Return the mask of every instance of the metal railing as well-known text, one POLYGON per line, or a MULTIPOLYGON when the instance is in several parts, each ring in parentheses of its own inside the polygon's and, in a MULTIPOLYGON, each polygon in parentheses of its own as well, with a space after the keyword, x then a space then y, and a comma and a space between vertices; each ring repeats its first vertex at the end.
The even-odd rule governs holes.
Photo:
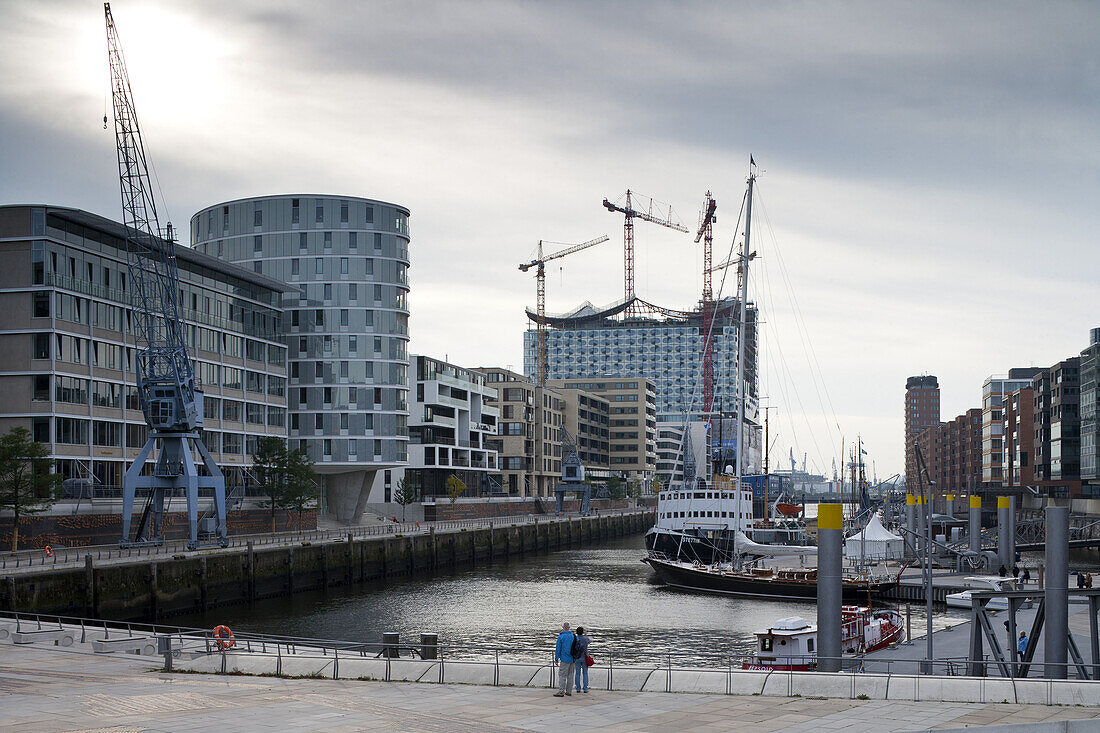
MULTIPOLYGON (((522 670, 520 684, 532 685, 540 674, 546 674, 547 687, 556 687, 558 670, 553 651, 546 646, 478 646, 467 644, 369 642, 234 632, 231 647, 212 630, 158 624, 122 623, 63 616, 22 613, 0 619, 0 627, 15 622, 7 630, 26 633, 68 630, 81 641, 157 637, 165 671, 173 671, 175 660, 221 659, 215 673, 240 674, 233 663, 240 654, 266 658, 273 663, 272 671, 263 674, 340 679, 340 663, 355 660, 378 660, 385 663, 378 680, 410 680, 409 671, 417 675, 411 681, 447 682, 447 664, 473 665, 492 669, 484 684, 501 685, 504 672, 522 670), (287 669, 290 660, 320 663, 287 669), (417 668, 396 667, 400 662, 422 662, 417 668)), ((1045 705, 1056 704, 1055 685, 1086 683, 1086 679, 1073 677, 1073 664, 1031 663, 1037 674, 1029 677, 969 676, 974 664, 987 664, 990 671, 997 666, 986 656, 980 663, 957 657, 934 660, 930 665, 923 659, 881 659, 848 655, 839 659, 841 670, 833 673, 761 667, 747 654, 673 651, 605 649, 596 646, 589 649, 596 662, 590 669, 599 688, 610 690, 680 690, 674 675, 685 672, 692 678, 709 675, 712 682, 724 680, 724 694, 744 694, 751 685, 759 685, 750 694, 797 695, 808 686, 822 689, 821 680, 831 679, 828 696, 866 699, 873 696, 890 697, 890 687, 911 681, 913 699, 957 699, 961 694, 945 694, 944 677, 979 686, 975 701, 1020 702, 1021 692, 1028 702, 1036 702, 1034 690, 1043 689, 1045 705), (1046 677, 1047 671, 1057 669, 1062 679, 1046 677), (1017 688, 1017 683, 1032 685, 1026 689, 1017 688), (922 681, 928 694, 922 698, 922 681), (920 671, 908 671, 903 664, 920 671)), ((820 663, 823 657, 786 658, 793 665, 820 663)), ((121 658, 148 663, 149 658, 126 654, 121 658)))
MULTIPOLYGON (((282 532, 232 535, 226 548, 209 548, 214 551, 251 546, 258 547, 306 543, 346 541, 349 535, 354 538, 403 535, 422 535, 434 531, 451 531, 487 527, 508 527, 551 522, 556 520, 582 517, 578 512, 558 519, 535 514, 426 522, 393 522, 335 530, 290 530, 282 532)), ((0 553, 0 570, 5 569, 72 565, 81 566, 89 555, 95 560, 138 559, 187 553, 187 539, 166 540, 159 546, 120 548, 115 544, 71 547, 52 547, 52 557, 39 548, 0 553)), ((604 510, 599 516, 619 516, 637 512, 625 509, 604 510)))

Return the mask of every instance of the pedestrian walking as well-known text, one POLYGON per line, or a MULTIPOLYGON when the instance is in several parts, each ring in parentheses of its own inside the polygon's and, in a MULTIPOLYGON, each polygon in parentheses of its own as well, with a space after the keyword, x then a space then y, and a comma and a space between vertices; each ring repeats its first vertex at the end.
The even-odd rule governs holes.
POLYGON ((562 630, 557 637, 555 649, 555 661, 558 665, 559 678, 558 691, 553 695, 559 697, 572 695, 574 680, 573 646, 577 636, 570 629, 570 624, 566 621, 562 626, 562 630))
POLYGON ((1078 589, 1083 589, 1086 587, 1086 583, 1085 574, 1078 572, 1076 581, 1078 589))
POLYGON ((590 638, 586 635, 584 627, 579 626, 577 629, 577 645, 580 653, 578 657, 574 659, 575 674, 575 687, 578 692, 584 693, 588 693, 589 689, 588 676, 588 666, 587 661, 590 638))
POLYGON ((999 568, 998 572, 1000 577, 1003 578, 1007 577, 1007 571, 1004 565, 1002 564, 999 568))
POLYGON ((1025 567, 1022 572, 1021 579, 1021 583, 1025 585, 1031 581, 1031 576, 1029 568, 1025 567))
POLYGON ((1025 653, 1028 645, 1028 638, 1025 632, 1021 630, 1017 646, 1018 652, 1021 656, 1025 653))
POLYGON ((1093 586, 1093 578, 1091 573, 1086 573, 1085 580, 1085 588, 1090 590, 1093 586))

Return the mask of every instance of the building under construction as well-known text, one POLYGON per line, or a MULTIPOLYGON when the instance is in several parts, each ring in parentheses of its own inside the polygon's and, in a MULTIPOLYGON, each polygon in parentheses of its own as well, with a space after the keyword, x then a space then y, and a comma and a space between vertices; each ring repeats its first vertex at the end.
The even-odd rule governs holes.
MULTIPOLYGON (((565 314, 544 316, 547 344, 547 375, 549 379, 647 377, 657 385, 657 420, 663 422, 682 422, 687 414, 697 420, 704 411, 703 367, 705 334, 703 309, 679 311, 654 306, 635 297, 600 309, 588 302, 565 314)), ((713 345, 713 412, 729 415, 736 410, 737 393, 735 383, 739 309, 737 298, 725 298, 714 304, 713 345)), ((758 407, 756 307, 750 303, 746 309, 747 333, 745 355, 746 420, 756 424, 758 407)), ((529 375, 536 374, 537 330, 533 328, 524 334, 524 370, 529 375)), ((534 327, 538 323, 539 315, 528 308, 527 314, 534 327)))

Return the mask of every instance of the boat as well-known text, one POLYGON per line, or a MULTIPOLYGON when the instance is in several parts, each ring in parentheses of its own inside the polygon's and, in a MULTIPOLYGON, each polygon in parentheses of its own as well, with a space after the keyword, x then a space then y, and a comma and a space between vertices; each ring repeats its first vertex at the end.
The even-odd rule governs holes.
MULTIPOLYGON (((781 619, 770 627, 756 631, 757 647, 752 660, 744 663, 742 669, 776 671, 812 671, 816 669, 817 626, 800 617, 794 616, 781 619)), ((875 610, 868 606, 847 605, 842 607, 841 650, 843 654, 862 655, 899 643, 905 639, 904 619, 898 611, 889 609, 875 610)))
MULTIPOLYGON (((679 589, 727 595, 815 601, 817 597, 817 568, 791 568, 749 567, 737 569, 731 564, 706 564, 659 557, 651 553, 645 560, 655 571, 665 584, 679 589)), ((867 602, 883 595, 895 584, 895 580, 887 575, 877 577, 866 572, 858 575, 845 574, 842 578, 842 597, 848 601, 867 602)))
POLYGON ((785 517, 798 517, 802 515, 804 511, 804 505, 800 504, 794 504, 783 500, 782 494, 773 505, 776 512, 785 517))
MULTIPOLYGON (((964 583, 968 586, 967 590, 946 595, 946 606, 952 607, 972 609, 972 592, 976 590, 981 591, 1010 591, 1018 589, 1016 580, 1011 577, 987 576, 972 576, 964 578, 964 583)), ((1008 610, 1008 602, 1005 597, 989 599, 985 605, 988 610, 1008 610)))

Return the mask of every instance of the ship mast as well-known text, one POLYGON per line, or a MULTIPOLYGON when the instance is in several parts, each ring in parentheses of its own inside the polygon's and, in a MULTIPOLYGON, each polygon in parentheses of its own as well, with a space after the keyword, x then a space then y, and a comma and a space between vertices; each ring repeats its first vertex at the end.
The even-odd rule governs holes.
POLYGON ((752 257, 750 243, 753 190, 756 177, 754 161, 750 155, 750 172, 748 183, 744 236, 739 261, 739 328, 738 332, 736 384, 738 399, 737 424, 737 457, 735 471, 736 507, 739 529, 742 513, 742 480, 744 473, 744 459, 747 454, 744 443, 744 423, 746 398, 744 386, 745 346, 747 327, 747 315, 748 271, 749 261, 752 257))

